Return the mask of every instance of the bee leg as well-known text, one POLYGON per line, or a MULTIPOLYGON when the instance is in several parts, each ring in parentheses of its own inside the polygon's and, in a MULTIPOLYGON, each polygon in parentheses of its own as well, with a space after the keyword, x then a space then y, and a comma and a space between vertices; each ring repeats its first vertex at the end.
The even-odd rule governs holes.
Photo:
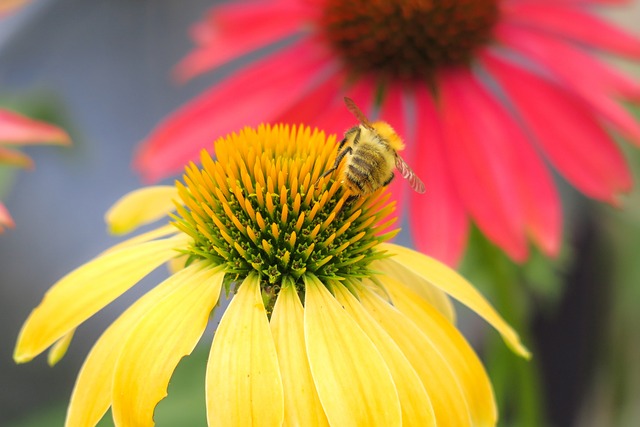
POLYGON ((347 154, 351 154, 352 153, 352 149, 349 145, 349 147, 347 147, 338 154, 335 161, 333 166, 318 178, 318 181, 323 178, 329 175, 336 170, 342 160, 347 154))
POLYGON ((391 183, 395 176, 393 172, 392 172, 389 177, 382 185, 384 187, 385 187, 391 183))
POLYGON ((356 132, 359 138, 359 126, 355 126, 346 131, 344 137, 339 144, 338 149, 339 152, 348 139, 356 132))
POLYGON ((347 207, 357 200, 357 199, 361 196, 352 194, 348 196, 343 204, 340 209, 338 213, 341 213, 347 207))
POLYGON ((360 196, 358 195, 349 195, 345 201, 343 207, 352 203, 356 201, 360 196))
POLYGON ((360 137, 361 133, 361 129, 359 126, 355 128, 355 136, 353 142, 353 144, 354 146, 358 144, 360 137))

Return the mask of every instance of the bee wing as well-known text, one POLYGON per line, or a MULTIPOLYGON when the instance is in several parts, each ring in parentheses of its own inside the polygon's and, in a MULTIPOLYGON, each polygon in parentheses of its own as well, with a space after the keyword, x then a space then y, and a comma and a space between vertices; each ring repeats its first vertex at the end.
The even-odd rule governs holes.
POLYGON ((426 192, 424 183, 420 180, 414 172, 408 165, 400 156, 396 154, 395 161, 396 168, 401 174, 404 178, 408 180, 413 190, 421 194, 426 192))
POLYGON ((360 123, 370 129, 373 129, 372 123, 368 119, 351 98, 344 97, 344 99, 347 109, 357 118, 360 123))

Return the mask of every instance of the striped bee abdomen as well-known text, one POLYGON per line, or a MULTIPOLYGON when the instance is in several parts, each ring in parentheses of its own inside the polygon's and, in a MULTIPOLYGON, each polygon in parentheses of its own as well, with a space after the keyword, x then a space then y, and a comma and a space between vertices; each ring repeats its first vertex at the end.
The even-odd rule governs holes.
POLYGON ((384 183, 388 182, 392 174, 392 170, 393 166, 389 164, 389 153, 385 150, 381 150, 377 143, 362 143, 355 145, 351 156, 349 156, 344 172, 346 184, 353 192, 368 194, 380 188, 384 183))

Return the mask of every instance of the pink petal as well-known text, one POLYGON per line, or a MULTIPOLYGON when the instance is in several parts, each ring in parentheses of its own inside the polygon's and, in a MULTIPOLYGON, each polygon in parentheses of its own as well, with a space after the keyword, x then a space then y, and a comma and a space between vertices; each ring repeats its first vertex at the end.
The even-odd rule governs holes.
POLYGON ((293 123, 304 123, 322 129, 328 134, 336 134, 339 141, 347 130, 357 124, 357 119, 347 110, 344 100, 345 96, 352 98, 367 116, 371 116, 372 98, 375 88, 373 80, 365 78, 358 81, 354 86, 346 88, 344 83, 345 77, 343 72, 338 71, 301 98, 278 117, 278 121, 293 123))
POLYGON ((640 99, 640 84, 634 79, 628 77, 601 61, 595 56, 580 48, 574 44, 566 42, 556 37, 543 33, 521 28, 517 25, 504 25, 498 27, 497 34, 510 38, 505 43, 512 43, 524 52, 528 53, 541 62, 560 78, 571 80, 571 84, 586 90, 610 93, 617 96, 632 99, 640 99))
POLYGON ((412 137, 411 145, 415 147, 413 164, 415 173, 424 181, 427 190, 425 194, 411 194, 409 218, 415 243, 419 250, 451 265, 455 265, 459 260, 464 248, 468 232, 468 222, 465 208, 455 188, 452 176, 451 162, 446 153, 442 122, 429 93, 425 86, 415 85, 415 133, 412 137))
POLYGON ((29 2, 29 0, 0 0, 0 19, 4 18, 15 12, 25 4, 29 2))
MULTIPOLYGON (((530 0, 532 1, 548 3, 553 3, 558 2, 572 4, 624 4, 629 2, 631 0, 530 0)), ((525 0, 514 0, 517 1, 527 1, 525 0)))
POLYGON ((532 133, 551 161, 566 178, 570 182, 590 197, 613 202, 616 193, 629 190, 631 186, 631 177, 622 156, 610 137, 602 128, 582 102, 569 94, 560 87, 516 66, 512 65, 487 51, 482 57, 482 63, 501 84, 515 104, 532 133))
POLYGON ((18 151, 4 148, 0 146, 0 165, 8 164, 8 165, 25 168, 32 168, 33 164, 32 160, 26 155, 18 151))
POLYGON ((50 124, 34 120, 7 110, 0 109, 0 144, 39 144, 43 143, 67 145, 70 144, 70 139, 67 133, 61 129, 50 124))
POLYGON ((15 224, 11 216, 5 206, 0 201, 0 233, 2 233, 3 232, 5 227, 11 228, 15 228, 15 224))
POLYGON ((211 149, 215 139, 246 126, 254 126, 274 119, 314 87, 314 82, 330 74, 336 65, 329 61, 327 53, 322 46, 312 39, 306 38, 292 46, 268 57, 240 71, 202 94, 182 107, 158 125, 141 145, 134 161, 134 167, 143 174, 145 180, 154 181, 181 170, 188 161, 196 159, 203 148, 211 149))
POLYGON ((616 129, 623 133, 635 143, 640 145, 640 126, 632 115, 611 98, 612 86, 615 80, 606 75, 604 65, 584 54, 569 45, 551 37, 533 33, 515 26, 502 23, 496 27, 495 34, 502 42, 538 62, 547 70, 551 72, 566 88, 570 89, 595 111, 594 112, 616 129))
POLYGON ((350 116, 344 105, 343 99, 340 94, 343 93, 345 76, 343 72, 335 72, 325 80, 306 93, 306 96, 302 97, 292 104, 273 121, 278 122, 294 124, 300 123, 319 127, 329 134, 333 133, 337 134, 339 139, 346 129, 340 126, 334 125, 330 127, 318 126, 320 117, 325 114, 327 110, 336 107, 339 111, 342 107, 342 113, 346 116, 350 116))
POLYGON ((553 34, 569 38, 594 47, 617 54, 640 59, 640 39, 624 31, 617 26, 589 13, 583 8, 574 5, 557 3, 546 3, 538 1, 503 2, 504 19, 511 23, 525 25, 532 28, 544 30, 553 34))
POLYGON ((276 42, 290 36, 302 27, 308 15, 302 7, 289 1, 265 2, 260 1, 243 4, 227 4, 212 10, 207 20, 198 24, 193 31, 194 37, 201 46, 193 51, 177 65, 174 74, 178 80, 184 81, 213 68, 260 48, 276 42))
MULTIPOLYGON (((546 167, 535 150, 516 126, 515 122, 510 121, 508 126, 513 128, 509 132, 512 136, 514 163, 518 168, 517 182, 519 199, 524 210, 527 232, 539 248, 548 256, 556 256, 559 252, 561 241, 562 215, 560 200, 552 179, 546 167)), ((501 109, 500 114, 504 115, 505 124, 510 118, 505 111, 501 109)))
POLYGON ((519 172, 514 164, 511 143, 501 117, 495 114, 496 102, 477 82, 469 70, 465 69, 448 70, 441 80, 441 112, 445 125, 444 139, 457 190, 471 215, 488 238, 502 248, 514 259, 518 261, 524 260, 527 255, 527 247, 524 235, 525 221, 523 209, 518 200, 517 185, 514 179, 519 172))

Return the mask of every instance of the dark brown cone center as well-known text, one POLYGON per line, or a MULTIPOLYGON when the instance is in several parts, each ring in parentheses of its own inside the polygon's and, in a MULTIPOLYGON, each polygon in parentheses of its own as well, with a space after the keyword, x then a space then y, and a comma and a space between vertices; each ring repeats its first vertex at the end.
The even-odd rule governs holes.
POLYGON ((468 64, 477 48, 487 43, 491 37, 491 32, 500 15, 497 0, 327 0, 320 24, 329 42, 342 58, 346 66, 357 73, 372 73, 378 76, 403 79, 430 78, 438 69, 443 67, 468 64))

